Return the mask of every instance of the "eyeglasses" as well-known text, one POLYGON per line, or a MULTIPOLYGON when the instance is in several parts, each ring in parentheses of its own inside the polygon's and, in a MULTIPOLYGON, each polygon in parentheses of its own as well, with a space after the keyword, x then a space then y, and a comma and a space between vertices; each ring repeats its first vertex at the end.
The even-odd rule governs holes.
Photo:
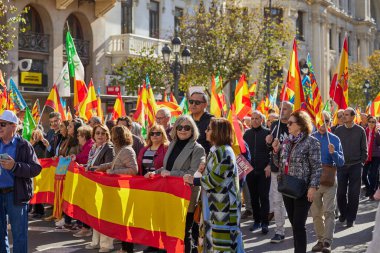
POLYGON ((99 131, 95 132, 95 135, 102 135, 102 136, 106 135, 106 132, 102 132, 99 131))
POLYGON ((288 121, 287 126, 291 126, 294 122, 295 123, 297 122, 288 121))
POLYGON ((0 125, 0 127, 7 127, 5 126, 9 123, 5 122, 1 122, 0 125))
POLYGON ((376 121, 368 121, 368 123, 376 124, 376 121))
POLYGON ((205 103, 205 101, 194 100, 189 100, 189 102, 188 100, 189 104, 193 105, 191 104, 199 105, 203 103, 205 103))
POLYGON ((339 115, 336 117, 339 119, 343 117, 343 114, 339 115))
POLYGON ((155 117, 157 121, 158 119, 159 121, 165 119, 167 117, 156 117, 158 116, 155 117))
POLYGON ((160 132, 150 132, 150 136, 161 136, 162 133, 160 132))
POLYGON ((178 125, 176 128, 177 131, 182 131, 182 130, 186 131, 190 131, 191 130, 191 126, 190 125, 186 125, 182 126, 183 125, 178 125))

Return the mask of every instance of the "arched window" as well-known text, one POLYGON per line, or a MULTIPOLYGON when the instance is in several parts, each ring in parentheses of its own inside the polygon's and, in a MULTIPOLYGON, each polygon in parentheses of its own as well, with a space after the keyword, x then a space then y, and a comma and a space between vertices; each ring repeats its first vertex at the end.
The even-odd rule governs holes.
POLYGON ((73 38, 76 39, 83 40, 84 38, 82 28, 79 21, 75 15, 71 14, 67 19, 65 23, 64 30, 63 38, 65 38, 66 34, 68 29, 67 24, 69 25, 70 32, 73 38))
POLYGON ((25 32, 37 33, 42 34, 44 33, 43 24, 40 17, 39 13, 31 6, 27 6, 28 10, 29 9, 27 13, 22 14, 22 16, 25 20, 25 23, 21 22, 20 23, 20 28, 25 29, 25 32))

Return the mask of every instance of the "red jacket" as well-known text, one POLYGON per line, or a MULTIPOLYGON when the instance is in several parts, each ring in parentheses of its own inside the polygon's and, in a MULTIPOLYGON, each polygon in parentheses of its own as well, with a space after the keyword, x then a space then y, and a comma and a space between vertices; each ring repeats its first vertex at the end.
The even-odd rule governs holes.
MULTIPOLYGON (((164 158, 167 151, 168 147, 162 144, 161 144, 157 150, 154 156, 153 161, 153 165, 156 170, 161 168, 163 165, 164 158)), ((143 148, 139 152, 137 160, 138 166, 138 175, 142 175, 143 171, 142 162, 144 154, 150 147, 151 146, 147 146, 143 148)))

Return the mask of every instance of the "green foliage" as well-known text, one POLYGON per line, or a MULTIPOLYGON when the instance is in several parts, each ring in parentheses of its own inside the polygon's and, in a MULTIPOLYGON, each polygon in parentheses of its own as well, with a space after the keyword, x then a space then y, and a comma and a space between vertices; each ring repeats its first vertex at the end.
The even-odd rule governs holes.
POLYGON ((156 57, 154 54, 154 48, 147 49, 145 48, 139 52, 138 51, 139 56, 130 56, 117 65, 113 65, 113 74, 120 76, 119 84, 124 85, 126 89, 126 93, 130 95, 134 95, 138 89, 145 79, 147 74, 148 74, 154 92, 161 93, 165 89, 168 82, 168 77, 171 77, 170 68, 163 63, 161 59, 156 57))
POLYGON ((25 19, 22 18, 22 14, 28 12, 27 8, 19 12, 16 7, 8 2, 4 3, 4 1, 0 0, 0 64, 5 64, 9 63, 8 58, 8 51, 13 49, 14 45, 14 41, 17 41, 18 32, 23 32, 23 29, 18 30, 18 23, 25 23, 25 19))
POLYGON ((188 45, 191 51, 192 63, 186 67, 186 75, 181 77, 180 88, 184 90, 193 85, 200 85, 209 86, 211 75, 219 72, 224 79, 224 85, 239 78, 242 73, 246 73, 249 78, 252 70, 255 74, 254 79, 250 78, 250 84, 257 80, 261 83, 265 81, 264 69, 266 63, 271 64, 272 88, 278 83, 284 82, 282 76, 278 79, 274 78, 289 57, 288 49, 283 44, 290 41, 292 32, 287 23, 281 18, 276 19, 272 18, 265 18, 263 9, 254 7, 249 9, 244 7, 237 0, 227 0, 222 4, 216 0, 212 0, 210 8, 207 11, 202 0, 194 13, 189 13, 182 18, 181 23, 180 36, 184 44, 188 45))
POLYGON ((370 101, 373 100, 380 91, 380 50, 377 50, 368 58, 369 66, 365 67, 359 63, 354 64, 350 64, 349 69, 349 104, 352 106, 358 106, 362 108, 362 111, 364 111, 366 107, 366 100, 365 95, 363 91, 363 87, 365 80, 369 80, 371 88, 370 91, 370 101))

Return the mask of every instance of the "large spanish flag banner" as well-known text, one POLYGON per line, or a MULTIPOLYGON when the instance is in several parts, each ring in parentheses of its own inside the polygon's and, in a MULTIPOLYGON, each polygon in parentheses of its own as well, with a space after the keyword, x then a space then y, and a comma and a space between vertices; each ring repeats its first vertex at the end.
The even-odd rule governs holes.
POLYGON ((29 204, 44 203, 54 204, 54 187, 56 167, 58 163, 59 159, 53 159, 50 158, 46 159, 39 159, 42 168, 41 172, 38 176, 34 178, 34 195, 29 204))
POLYGON ((169 252, 183 252, 185 247, 183 243, 187 211, 191 192, 190 187, 184 184, 183 179, 174 177, 147 179, 141 176, 115 175, 108 175, 101 173, 86 173, 83 168, 72 162, 66 175, 63 196, 63 208, 66 214, 89 225, 99 232, 116 239, 165 249, 169 252))

